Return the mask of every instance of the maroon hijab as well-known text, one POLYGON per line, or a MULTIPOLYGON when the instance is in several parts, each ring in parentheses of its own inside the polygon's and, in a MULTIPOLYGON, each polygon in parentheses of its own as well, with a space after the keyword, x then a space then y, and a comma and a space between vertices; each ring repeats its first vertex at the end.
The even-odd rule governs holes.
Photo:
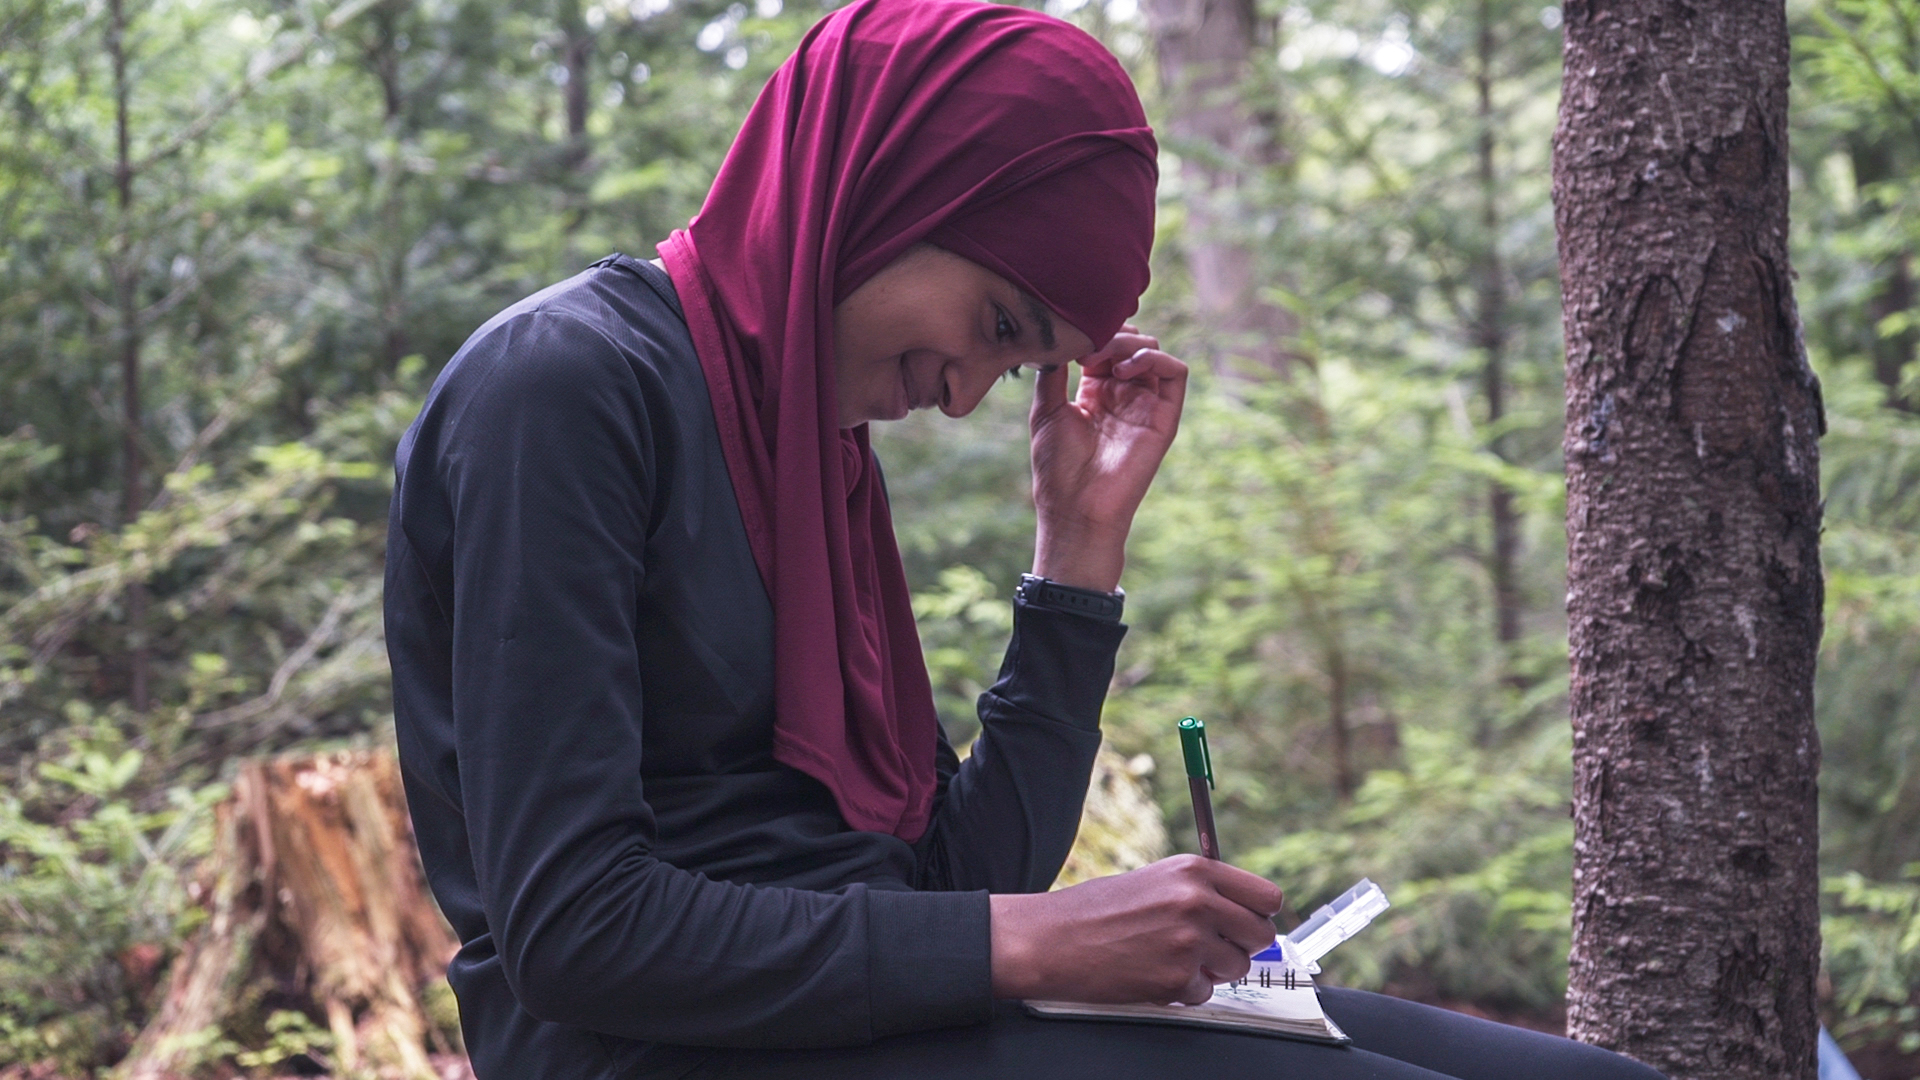
POLYGON ((869 448, 867 427, 838 428, 832 314, 835 304, 917 242, 931 242, 984 265, 1030 292, 1099 345, 1115 334, 1147 283, 1157 149, 1130 81, 1102 45, 1070 24, 1021 8, 962 0, 859 0, 818 22, 755 103, 699 215, 659 247, 682 301, 707 381, 730 475, 775 618, 775 758, 824 782, 850 826, 917 840, 928 828, 935 785, 936 713, 886 501, 869 448))

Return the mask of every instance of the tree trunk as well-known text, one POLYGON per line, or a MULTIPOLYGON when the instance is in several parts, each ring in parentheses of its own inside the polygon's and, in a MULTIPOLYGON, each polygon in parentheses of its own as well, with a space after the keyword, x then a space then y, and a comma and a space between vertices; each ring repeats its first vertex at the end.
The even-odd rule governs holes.
POLYGON ((1261 297, 1255 246, 1247 240, 1248 219, 1239 196, 1248 172, 1280 161, 1274 118, 1258 116, 1248 105, 1244 91, 1254 47, 1272 32, 1251 0, 1146 0, 1145 8, 1168 108, 1162 130, 1181 157, 1181 177, 1187 188, 1184 249, 1192 278, 1196 308, 1206 332, 1210 362, 1216 370, 1232 373, 1245 361, 1255 373, 1285 373, 1296 358, 1289 345, 1299 326, 1291 312, 1261 297))
POLYGON ((1874 338, 1872 348, 1875 378, 1884 386, 1888 407, 1910 414, 1920 410, 1920 405, 1909 396, 1903 385, 1920 343, 1920 333, 1910 326, 1892 334, 1882 335, 1879 331, 1880 322, 1892 315, 1911 313, 1916 301, 1909 254, 1901 252, 1886 259, 1878 269, 1883 285, 1867 304, 1868 327, 1874 338))
MULTIPOLYGON (((1482 355, 1482 381, 1492 433, 1489 449, 1503 461, 1508 461, 1507 440, 1500 427, 1506 415, 1507 289, 1499 242, 1501 227, 1500 206, 1501 190, 1495 158, 1497 117, 1493 105, 1493 66, 1496 49, 1494 16, 1491 0, 1479 0, 1475 74, 1478 132, 1476 151, 1477 178, 1480 189, 1483 247, 1476 260, 1473 338, 1482 355)), ((1497 479, 1489 484, 1488 504, 1491 538, 1489 561, 1496 638, 1500 646, 1504 683, 1517 688, 1524 686, 1513 667, 1521 629, 1522 602, 1518 586, 1519 520, 1511 488, 1497 479)), ((1489 724, 1483 729, 1481 745, 1491 745, 1493 733, 1489 724)))
POLYGON ((563 88, 567 136, 566 160, 569 167, 577 169, 586 163, 590 153, 588 127, 590 82, 594 35, 587 23, 579 0, 559 0, 558 21, 564 38, 561 50, 567 80, 563 88))
POLYGON ((1818 385, 1803 354, 1786 247, 1788 41, 1783 0, 1569 0, 1565 7, 1565 74, 1553 174, 1567 345, 1567 506, 1576 825, 1569 1031, 1683 1078, 1815 1077, 1815 983, 1819 954, 1815 780, 1820 757, 1811 694, 1822 613, 1817 436, 1825 429, 1818 385))
MULTIPOLYGON (((118 356, 122 387, 123 525, 132 525, 145 507, 141 437, 143 414, 140 385, 142 336, 140 326, 138 257, 132 237, 132 220, 134 167, 131 154, 126 12, 123 0, 110 0, 106 45, 112 70, 115 115, 115 187, 118 230, 111 269, 118 322, 118 356)), ((133 712, 144 714, 150 706, 149 676, 150 656, 146 636, 147 589, 144 582, 134 582, 125 592, 128 637, 128 700, 133 712)))
POLYGON ((411 351, 408 321, 408 258, 412 249, 412 237, 406 218, 406 194, 411 184, 411 174, 403 162, 411 124, 407 89, 402 77, 401 12, 392 6, 377 8, 368 28, 370 35, 363 49, 366 66, 380 84, 388 148, 377 166, 385 242, 372 253, 381 324, 381 358, 384 372, 391 374, 411 351))
POLYGON ((1343 806, 1351 803, 1358 786, 1353 764, 1352 733, 1347 709, 1351 682, 1337 622, 1330 637, 1326 658, 1328 674, 1329 722, 1334 759, 1333 774, 1335 800, 1343 806))
MULTIPOLYGON (((1885 389, 1887 406, 1903 412, 1920 411, 1920 404, 1901 392, 1906 371, 1920 349, 1920 330, 1910 326, 1885 337, 1878 332, 1881 321, 1892 315, 1911 312, 1915 299, 1909 253, 1899 250, 1881 260, 1876 272, 1879 283, 1865 305, 1865 329, 1875 377, 1885 389)), ((1862 188, 1896 179, 1897 174, 1888 137, 1873 139, 1860 134, 1849 140, 1855 185, 1862 188)), ((1884 216, 1884 208, 1876 201, 1865 202, 1863 211, 1874 218, 1884 216)))
POLYGON ((232 1036, 262 1027, 261 1002, 304 1014, 331 1033, 331 1048, 307 1055, 331 1073, 431 1080, 462 1068, 457 1029, 449 1031, 427 1009, 427 994, 440 983, 457 943, 430 898, 420 872, 396 764, 390 754, 359 751, 246 763, 227 802, 217 809, 217 844, 202 874, 210 917, 173 965, 166 998, 117 1073, 128 1080, 158 1080, 195 1073, 210 1031, 232 1036))

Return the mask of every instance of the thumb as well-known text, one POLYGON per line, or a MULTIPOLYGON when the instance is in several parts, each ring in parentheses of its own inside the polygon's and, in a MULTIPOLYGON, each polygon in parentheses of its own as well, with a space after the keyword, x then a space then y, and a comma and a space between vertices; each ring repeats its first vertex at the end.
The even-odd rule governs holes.
POLYGON ((1043 419, 1065 405, 1067 401, 1068 372, 1066 364, 1062 363, 1039 372, 1035 387, 1034 399, 1030 414, 1030 427, 1037 427, 1043 419))

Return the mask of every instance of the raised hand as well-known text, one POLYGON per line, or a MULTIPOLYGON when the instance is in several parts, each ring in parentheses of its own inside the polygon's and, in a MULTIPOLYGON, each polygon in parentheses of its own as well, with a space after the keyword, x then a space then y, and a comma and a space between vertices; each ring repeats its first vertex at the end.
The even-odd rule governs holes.
POLYGON ((1133 517, 1177 431, 1188 379, 1188 366, 1158 348, 1158 341, 1128 325, 1106 346, 1082 359, 1078 391, 1068 399, 1068 372, 1062 367, 1040 374, 1031 413, 1033 488, 1037 517, 1035 573, 1078 587, 1109 591, 1117 586, 1124 561, 1124 545, 1133 517))
POLYGON ((1218 861, 1182 854, 1124 874, 1094 880, 1047 894, 998 894, 990 897, 992 986, 996 997, 1053 999, 1097 1003, 1200 1003, 1210 999, 1215 984, 1239 978, 1249 970, 1251 954, 1272 945, 1275 933, 1268 919, 1281 908, 1282 890, 1261 878, 1218 861))

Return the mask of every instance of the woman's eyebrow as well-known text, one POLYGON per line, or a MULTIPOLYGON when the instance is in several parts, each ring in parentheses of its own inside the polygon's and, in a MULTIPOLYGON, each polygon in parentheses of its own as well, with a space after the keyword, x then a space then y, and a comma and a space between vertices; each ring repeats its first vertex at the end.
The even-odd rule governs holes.
POLYGON ((1056 347, 1056 337, 1050 313, 1030 294, 1022 290, 1016 290, 1027 313, 1039 330, 1042 345, 1045 350, 1050 351, 1056 347))

